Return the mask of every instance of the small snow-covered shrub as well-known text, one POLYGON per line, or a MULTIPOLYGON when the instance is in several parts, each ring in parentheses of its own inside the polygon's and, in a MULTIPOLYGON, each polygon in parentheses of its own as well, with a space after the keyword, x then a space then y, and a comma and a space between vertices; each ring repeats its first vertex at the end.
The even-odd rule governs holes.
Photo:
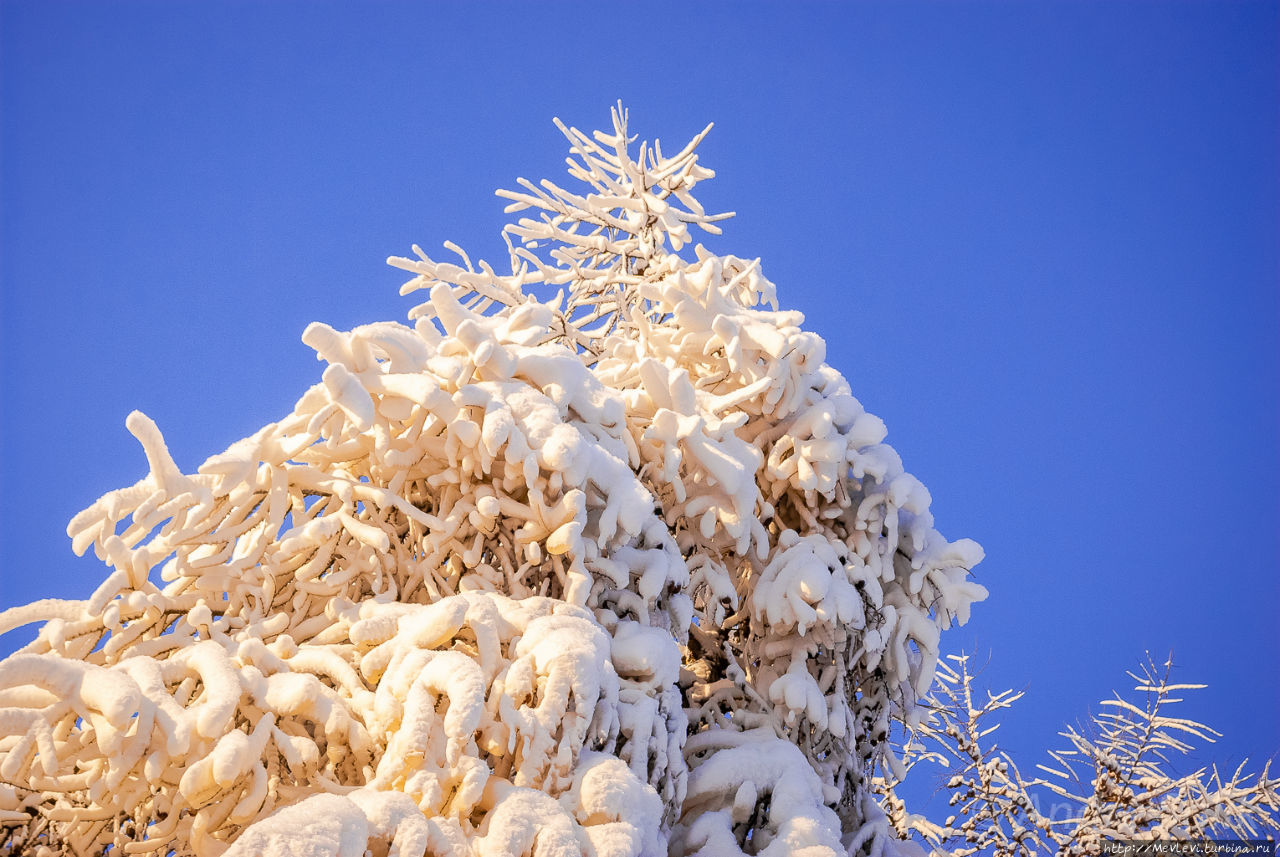
POLYGON ((620 107, 611 134, 564 128, 581 193, 521 180, 507 211, 534 211, 506 228, 511 273, 468 260, 390 259, 413 275, 402 291, 429 296, 412 310, 413 327, 383 322, 344 332, 313 323, 302 336, 328 366, 291 412, 186 474, 175 465, 154 422, 135 411, 126 423, 145 449, 150 474, 85 509, 67 529, 78 552, 94 549, 111 571, 87 601, 44 601, 0 613, 0 630, 44 620, 37 641, 0 663, 0 812, 7 852, 248 855, 687 855, 883 853, 893 838, 868 776, 887 756, 890 718, 913 719, 933 680, 940 634, 987 593, 966 577, 982 553, 971 541, 947 542, 933 527, 927 489, 904 470, 880 420, 864 411, 798 312, 781 311, 758 263, 690 246, 690 227, 719 231, 691 194, 710 175, 694 154, 702 134, 670 158, 654 143, 633 152, 620 107))

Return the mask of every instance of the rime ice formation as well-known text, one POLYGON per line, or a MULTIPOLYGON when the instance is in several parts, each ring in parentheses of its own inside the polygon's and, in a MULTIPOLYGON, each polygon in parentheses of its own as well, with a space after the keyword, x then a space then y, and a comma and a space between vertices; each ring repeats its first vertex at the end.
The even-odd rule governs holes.
POLYGON ((79 513, 67 528, 78 553, 93 548, 111 572, 87 601, 42 601, 0 613, 0 630, 44 620, 37 641, 0 663, 0 817, 8 853, 147 854, 467 857, 894 853, 892 836, 865 779, 873 765, 887 762, 890 718, 911 718, 933 679, 940 634, 986 593, 966 576, 982 553, 971 541, 948 542, 933 529, 927 490, 903 469, 879 419, 865 412, 798 313, 781 311, 758 263, 688 247, 690 225, 718 232, 690 191, 712 173, 697 163, 699 136, 672 158, 644 143, 634 159, 620 108, 611 134, 568 130, 571 175, 589 187, 583 194, 522 179, 507 211, 535 210, 506 229, 513 271, 502 276, 458 251, 460 265, 418 257, 389 260, 414 275, 402 291, 430 296, 413 310, 414 327, 382 322, 343 332, 315 323, 302 336, 328 366, 291 412, 186 474, 173 463, 155 423, 135 411, 126 424, 144 447, 150 474, 79 513))

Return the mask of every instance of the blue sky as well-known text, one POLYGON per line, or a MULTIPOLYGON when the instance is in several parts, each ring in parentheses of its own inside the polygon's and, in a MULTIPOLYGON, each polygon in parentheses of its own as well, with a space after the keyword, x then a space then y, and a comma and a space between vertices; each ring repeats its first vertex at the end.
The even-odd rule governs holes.
POLYGON ((1184 708, 1226 734, 1200 761, 1262 760, 1280 750, 1280 460, 1280 168, 1279 16, 1276 3, 606 4, 65 3, 6 0, 1 6, 0 385, 0 608, 45 596, 84 597, 104 572, 95 560, 74 558, 63 528, 75 512, 147 470, 123 419, 135 407, 155 418, 184 469, 286 412, 322 369, 298 337, 311 319, 341 327, 404 316, 411 305, 384 257, 452 239, 477 256, 502 260, 500 185, 562 174, 564 147, 551 116, 584 129, 603 127, 616 98, 630 107, 633 131, 675 146, 714 120, 702 160, 720 173, 699 196, 708 209, 738 211, 712 250, 761 259, 784 305, 802 310, 863 403, 887 422, 890 442, 931 490, 940 530, 981 541, 989 556, 976 572, 992 596, 948 643, 991 655, 984 679, 1029 692, 998 734, 1029 765, 1061 742, 1054 734, 1118 688, 1144 651, 1175 654, 1179 678, 1211 685, 1184 708))

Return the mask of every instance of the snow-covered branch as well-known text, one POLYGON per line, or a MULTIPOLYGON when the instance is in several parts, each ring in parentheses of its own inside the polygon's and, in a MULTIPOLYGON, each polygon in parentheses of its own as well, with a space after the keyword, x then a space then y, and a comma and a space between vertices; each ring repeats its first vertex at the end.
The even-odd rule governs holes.
POLYGON ((1280 832, 1280 778, 1271 777, 1269 761, 1258 775, 1244 774, 1244 762, 1225 780, 1215 767, 1183 775, 1173 773, 1171 755, 1190 752, 1193 739, 1211 742, 1217 733, 1194 720, 1171 716, 1168 709, 1180 701, 1179 692, 1205 687, 1171 682, 1171 659, 1160 666, 1148 658, 1139 671, 1128 673, 1141 697, 1137 704, 1118 696, 1101 702, 1103 708, 1084 729, 1069 727, 1062 733, 1070 747, 1050 754, 1052 764, 1035 766, 1048 777, 1025 777, 1014 762, 990 737, 999 725, 995 718, 1024 694, 1005 691, 979 700, 967 656, 950 656, 953 665, 940 666, 938 686, 931 699, 932 714, 911 733, 904 753, 910 766, 938 763, 955 772, 945 783, 954 812, 941 825, 907 812, 891 781, 880 780, 891 822, 902 837, 914 834, 951 855, 1096 855, 1105 841, 1180 841, 1216 838, 1262 839, 1280 832), (1050 795, 1061 812, 1042 812, 1042 796, 1050 795))

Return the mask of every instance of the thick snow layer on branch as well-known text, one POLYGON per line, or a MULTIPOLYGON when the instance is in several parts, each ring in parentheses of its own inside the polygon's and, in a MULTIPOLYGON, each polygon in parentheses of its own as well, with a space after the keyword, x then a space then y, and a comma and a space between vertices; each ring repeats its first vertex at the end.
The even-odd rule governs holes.
POLYGON ((888 853, 888 833, 864 778, 884 757, 890 717, 909 717, 933 680, 940 634, 986 594, 966 573, 982 556, 972 541, 947 542, 933 528, 927 490, 904 470, 878 419, 865 412, 798 313, 780 310, 758 263, 691 247, 689 225, 718 232, 689 191, 712 173, 696 163, 695 142, 670 159, 645 143, 633 160, 622 114, 610 135, 564 130, 572 145, 571 174, 592 187, 586 195, 522 181, 509 209, 541 212, 508 227, 512 272, 501 276, 485 263, 391 259, 415 275, 403 291, 427 290, 412 327, 386 322, 344 331, 313 323, 302 337, 327 366, 291 412, 184 475, 174 463, 154 422, 135 412, 127 424, 142 444, 150 473, 78 514, 67 529, 78 553, 92 548, 111 570, 86 602, 45 601, 0 613, 0 630, 44 620, 38 639, 0 668, 0 816, 12 854, 42 846, 204 855, 580 855, 888 853), (547 302, 530 290, 541 283, 562 289, 547 302))

